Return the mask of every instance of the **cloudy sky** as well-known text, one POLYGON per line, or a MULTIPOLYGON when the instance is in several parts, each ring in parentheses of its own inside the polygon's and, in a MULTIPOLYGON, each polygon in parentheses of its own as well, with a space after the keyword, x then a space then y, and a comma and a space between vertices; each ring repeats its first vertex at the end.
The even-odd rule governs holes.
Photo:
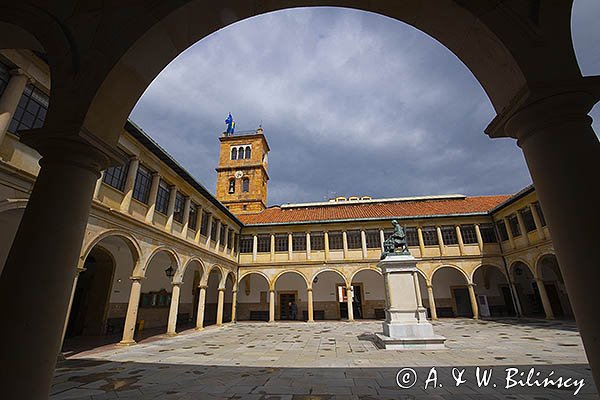
MULTIPOLYGON (((467 68, 447 49, 425 34, 403 23, 375 14, 340 8, 307 8, 283 11, 255 17, 222 29, 192 46, 171 63, 150 86, 130 116, 206 187, 214 194, 219 147, 218 137, 225 128, 224 120, 229 112, 233 113, 237 130, 256 129, 261 122, 270 145, 269 164, 269 204, 318 201, 334 196, 368 195, 382 197, 460 193, 469 195, 514 193, 531 182, 522 154, 512 139, 489 139, 482 131, 495 115, 483 90, 467 68)), ((574 42, 584 75, 600 74, 600 30, 596 21, 600 15, 600 0, 576 0, 573 19, 574 42)), ((597 105, 591 114, 600 120, 600 109, 597 105)))

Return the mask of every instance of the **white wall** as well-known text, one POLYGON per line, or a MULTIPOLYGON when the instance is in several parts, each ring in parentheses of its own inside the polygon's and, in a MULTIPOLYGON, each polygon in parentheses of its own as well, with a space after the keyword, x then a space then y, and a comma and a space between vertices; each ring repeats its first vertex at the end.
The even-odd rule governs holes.
POLYGON ((435 298, 452 298, 450 286, 465 286, 467 283, 466 279, 463 274, 454 268, 450 267, 444 267, 437 270, 433 277, 433 289, 435 298))
MULTIPOLYGON (((269 289, 268 284, 265 278, 258 274, 251 274, 245 276, 242 280, 239 285, 237 297, 238 302, 243 303, 260 303, 260 292, 267 292, 269 289), (249 291, 247 294, 246 288, 249 283, 249 291)), ((268 298, 268 292, 266 297, 268 298)))

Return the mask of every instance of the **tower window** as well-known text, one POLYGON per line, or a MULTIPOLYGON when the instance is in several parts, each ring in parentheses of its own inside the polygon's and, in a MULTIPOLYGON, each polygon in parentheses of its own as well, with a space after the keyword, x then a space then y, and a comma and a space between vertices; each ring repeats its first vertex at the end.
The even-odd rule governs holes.
POLYGON ((251 157, 251 148, 249 145, 247 148, 246 146, 245 153, 245 157, 243 158, 247 159, 250 159, 251 157))
POLYGON ((242 191, 245 192, 249 192, 249 180, 248 178, 244 178, 242 181, 242 191))
POLYGON ((238 154, 238 149, 236 147, 232 147, 231 152, 231 160, 237 160, 238 154))
POLYGON ((229 187, 228 191, 230 195, 231 194, 235 193, 235 178, 234 180, 233 178, 229 180, 229 187))

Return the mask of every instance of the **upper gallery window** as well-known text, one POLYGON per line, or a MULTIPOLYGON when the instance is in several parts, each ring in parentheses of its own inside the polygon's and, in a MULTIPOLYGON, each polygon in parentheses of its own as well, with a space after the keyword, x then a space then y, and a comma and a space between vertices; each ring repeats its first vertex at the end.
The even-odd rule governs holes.
POLYGON ((116 189, 123 191, 125 183, 128 167, 127 165, 118 165, 120 166, 110 167, 105 170, 103 177, 103 182, 116 189))
POLYGON ((33 85, 30 84, 26 86, 15 111, 8 130, 14 133, 20 130, 32 129, 41 127, 44 122, 48 108, 49 102, 49 96, 33 85))
POLYGON ((132 196, 133 198, 146 204, 148 203, 151 188, 152 180, 152 172, 142 165, 139 165, 137 172, 132 196))

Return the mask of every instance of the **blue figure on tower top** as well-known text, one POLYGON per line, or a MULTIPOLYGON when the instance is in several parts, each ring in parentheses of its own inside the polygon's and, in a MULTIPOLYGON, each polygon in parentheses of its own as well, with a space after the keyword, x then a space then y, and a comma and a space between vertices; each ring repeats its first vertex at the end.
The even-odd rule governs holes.
POLYGON ((232 116, 231 113, 229 113, 227 118, 225 121, 225 122, 227 125, 227 130, 226 132, 228 136, 229 136, 233 135, 235 127, 235 121, 234 121, 232 116))

